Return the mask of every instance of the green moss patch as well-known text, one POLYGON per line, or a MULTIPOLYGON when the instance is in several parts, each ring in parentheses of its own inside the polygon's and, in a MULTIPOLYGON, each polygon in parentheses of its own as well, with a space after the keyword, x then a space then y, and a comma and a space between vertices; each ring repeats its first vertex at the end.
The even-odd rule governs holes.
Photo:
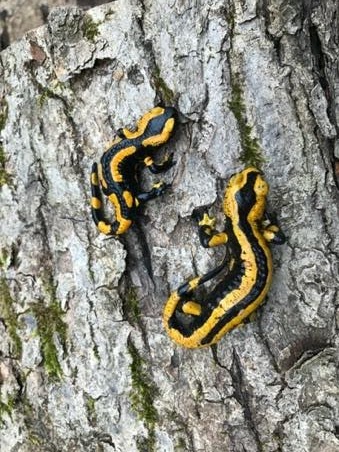
MULTIPOLYGON (((3 146, 0 143, 0 187, 10 182, 10 175, 5 171, 6 158, 3 146)), ((1 102, 0 100, 0 133, 2 129, 3 130, 6 124, 8 116, 8 105, 6 100, 2 100, 1 102)))
POLYGON ((45 289, 49 297, 49 304, 47 305, 41 302, 31 304, 31 309, 37 321, 37 333, 40 337, 41 351, 43 359, 43 364, 47 374, 52 380, 59 380, 62 375, 62 370, 58 358, 57 349, 55 343, 55 339, 57 336, 64 350, 66 350, 67 324, 63 320, 64 312, 61 307, 58 300, 56 299, 55 288, 52 282, 48 282, 45 287, 45 289))
POLYGON ((172 105, 173 103, 175 98, 174 93, 168 86, 160 74, 160 70, 157 66, 153 72, 153 82, 155 89, 159 94, 160 96, 167 105, 172 105))
POLYGON ((137 293, 135 287, 131 286, 127 291, 124 300, 124 308, 125 314, 128 318, 129 321, 133 324, 137 323, 139 321, 140 317, 140 312, 139 301, 137 295, 137 293))
POLYGON ((0 131, 3 130, 6 124, 8 116, 8 105, 6 100, 3 100, 0 104, 0 131))
POLYGON ((155 425, 159 416, 154 406, 154 400, 158 393, 158 389, 152 381, 147 372, 146 364, 133 343, 129 340, 128 347, 128 351, 131 357, 131 362, 130 367, 132 382, 132 389, 130 395, 131 404, 132 408, 142 422, 143 421, 148 431, 148 438, 144 438, 137 442, 139 450, 145 450, 152 452, 155 450, 155 425))
POLYGON ((91 425, 94 426, 96 425, 96 418, 95 403, 95 399, 92 397, 88 395, 85 395, 85 403, 87 414, 88 419, 91 425))
POLYGON ((183 437, 179 437, 177 443, 174 447, 175 452, 183 452, 187 450, 187 446, 184 438, 183 437))
POLYGON ((39 107, 41 108, 47 100, 48 99, 54 97, 54 94, 52 90, 51 89, 46 87, 43 91, 41 95, 38 97, 37 102, 39 107))
POLYGON ((241 162, 248 166, 253 166, 260 169, 265 160, 262 155, 262 151, 257 139, 252 137, 252 128, 248 125, 246 115, 246 110, 243 98, 243 93, 240 84, 237 82, 232 82, 232 96, 229 102, 229 106, 237 121, 239 130, 242 150, 241 154, 239 158, 241 162))
POLYGON ((0 143, 0 187, 1 187, 6 184, 9 184, 11 179, 10 175, 6 172, 5 166, 6 162, 6 159, 3 146, 0 143))
POLYGON ((37 103, 39 108, 42 108, 45 103, 46 103, 48 99, 61 99, 62 93, 66 88, 66 84, 56 79, 51 82, 49 86, 45 86, 45 87, 40 84, 39 85, 39 90, 41 93, 37 98, 37 103))
POLYGON ((1 400, 1 393, 0 395, 0 427, 4 422, 4 420, 3 419, 5 415, 11 416, 15 403, 15 397, 10 395, 10 397, 9 395, 6 402, 5 402, 1 400))
POLYGON ((89 16, 85 16, 84 20, 83 21, 83 25, 82 29, 84 37, 88 40, 92 42, 94 42, 96 37, 99 33, 99 26, 102 22, 96 22, 89 16))
POLYGON ((15 358, 20 359, 22 352, 22 345, 21 340, 18 333, 19 328, 19 324, 18 317, 15 310, 15 302, 11 297, 8 285, 5 279, 1 277, 0 282, 0 316, 3 320, 11 342, 12 348, 12 352, 15 358))
POLYGON ((9 256, 9 252, 4 248, 3 248, 1 249, 0 250, 0 268, 4 267, 6 264, 7 260, 9 256))

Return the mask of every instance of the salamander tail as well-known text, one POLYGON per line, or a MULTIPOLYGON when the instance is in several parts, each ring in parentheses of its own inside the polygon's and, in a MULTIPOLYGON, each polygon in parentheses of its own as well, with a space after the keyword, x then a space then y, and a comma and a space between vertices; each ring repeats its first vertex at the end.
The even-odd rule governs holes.
POLYGON ((105 218, 104 215, 102 199, 101 190, 100 191, 98 172, 98 166, 95 162, 92 167, 91 178, 91 209, 92 217, 99 231, 107 235, 115 235, 118 228, 120 224, 114 224, 118 222, 109 223, 105 218))

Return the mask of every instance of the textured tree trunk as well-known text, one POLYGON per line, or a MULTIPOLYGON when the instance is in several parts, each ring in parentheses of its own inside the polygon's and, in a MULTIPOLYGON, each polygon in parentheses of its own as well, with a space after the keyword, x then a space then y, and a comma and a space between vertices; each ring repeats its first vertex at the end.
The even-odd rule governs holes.
MULTIPOLYGON (((339 89, 338 66, 338 13, 336 1, 257 0, 157 1, 118 0, 85 12, 76 8, 62 8, 51 11, 47 25, 30 32, 0 53, 0 220, 0 452, 53 451, 284 451, 338 451, 339 390, 337 377, 338 317, 338 189, 336 173, 339 89), (218 264, 223 250, 207 251, 201 247, 191 215, 192 208, 212 203, 221 228, 223 191, 228 177, 246 164, 263 162, 262 168, 270 186, 270 211, 275 211, 288 238, 286 245, 274 248, 274 281, 266 301, 253 321, 227 334, 214 349, 188 350, 176 346, 165 334, 161 319, 163 306, 171 290, 196 274, 202 274, 218 264), (136 119, 160 100, 178 107, 182 117, 175 138, 164 148, 175 153, 176 166, 164 176, 172 185, 171 192, 149 203, 137 222, 120 241, 99 235, 89 215, 89 173, 93 161, 97 161, 118 128, 135 124, 136 119)), ((154 178, 143 172, 143 186, 150 186, 154 178)))

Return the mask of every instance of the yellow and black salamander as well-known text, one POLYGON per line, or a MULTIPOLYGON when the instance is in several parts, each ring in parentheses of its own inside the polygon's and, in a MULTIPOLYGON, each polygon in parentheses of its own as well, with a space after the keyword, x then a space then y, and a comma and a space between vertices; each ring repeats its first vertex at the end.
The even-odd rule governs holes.
POLYGON ((153 150, 168 141, 173 132, 177 116, 176 108, 159 106, 150 110, 139 119, 136 130, 120 129, 117 133, 117 137, 110 148, 106 150, 101 158, 99 165, 93 164, 91 175, 91 210, 93 219, 99 231, 107 235, 119 235, 125 233, 135 219, 139 205, 161 195, 170 185, 163 182, 156 183, 149 192, 142 192, 139 185, 137 173, 138 166, 147 166, 151 172, 156 174, 167 170, 174 165, 172 153, 164 162, 157 164, 153 162, 153 150), (115 208, 115 219, 112 223, 105 219, 101 190, 108 198, 115 208))
POLYGON ((272 277, 272 259, 268 243, 284 244, 285 237, 275 222, 267 214, 265 209, 268 186, 260 171, 252 166, 230 177, 225 193, 223 207, 226 219, 224 232, 217 232, 215 228, 215 219, 209 216, 206 209, 196 209, 195 217, 199 222, 199 235, 201 243, 205 248, 227 243, 229 256, 217 267, 203 276, 199 276, 180 286, 168 299, 163 311, 163 322, 168 335, 177 343, 190 349, 214 344, 226 333, 244 321, 262 302, 266 295, 270 286, 272 277), (198 287, 220 274, 223 269, 227 275, 218 282, 208 295, 201 301, 194 300, 193 293, 198 287))

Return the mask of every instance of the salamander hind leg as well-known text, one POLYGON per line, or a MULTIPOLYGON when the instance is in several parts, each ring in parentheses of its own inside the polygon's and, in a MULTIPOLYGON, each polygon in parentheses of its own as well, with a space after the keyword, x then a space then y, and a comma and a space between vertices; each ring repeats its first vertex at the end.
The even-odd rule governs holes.
POLYGON ((152 188, 149 192, 144 192, 137 194, 137 198, 139 202, 146 202, 160 196, 164 194, 167 189, 171 187, 171 184, 168 184, 162 181, 161 182, 155 183, 152 188))
POLYGON ((127 137, 123 128, 118 128, 120 129, 116 130, 116 134, 118 138, 119 137, 121 139, 126 139, 127 137))
POLYGON ((154 162, 153 158, 149 156, 144 159, 144 163, 147 168, 154 174, 158 174, 162 172, 164 172, 168 170, 175 165, 176 162, 172 159, 174 154, 173 153, 169 155, 163 160, 163 162, 157 164, 155 163, 154 162))

